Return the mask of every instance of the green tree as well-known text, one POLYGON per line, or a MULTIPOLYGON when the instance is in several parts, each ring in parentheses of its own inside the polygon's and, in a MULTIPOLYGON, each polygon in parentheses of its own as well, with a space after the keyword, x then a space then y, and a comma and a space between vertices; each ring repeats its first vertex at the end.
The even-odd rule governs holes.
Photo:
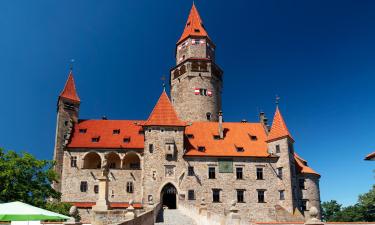
POLYGON ((53 189, 51 183, 58 180, 58 176, 53 169, 54 162, 50 160, 39 160, 29 153, 24 152, 20 154, 13 151, 5 151, 0 148, 0 202, 21 201, 35 206, 44 208, 67 215, 71 204, 61 203, 59 202, 61 194, 53 189), (58 201, 48 202, 49 199, 54 199, 58 201))
POLYGON ((324 220, 329 222, 331 221, 335 221, 338 215, 338 214, 341 210, 341 204, 338 204, 336 200, 332 200, 328 202, 323 202, 321 206, 322 208, 322 215, 324 220))
POLYGON ((368 192, 364 194, 359 196, 358 205, 359 205, 359 209, 363 215, 364 220, 367 221, 371 222, 375 221, 375 185, 373 185, 372 189, 368 192))

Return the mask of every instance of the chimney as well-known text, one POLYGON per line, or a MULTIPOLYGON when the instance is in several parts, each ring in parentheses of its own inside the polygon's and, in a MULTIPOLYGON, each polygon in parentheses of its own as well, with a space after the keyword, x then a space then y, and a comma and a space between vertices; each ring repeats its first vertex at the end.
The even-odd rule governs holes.
POLYGON ((268 119, 265 114, 264 112, 260 112, 259 117, 260 122, 263 126, 268 134, 269 131, 268 120, 268 119))
POLYGON ((223 139, 224 138, 223 127, 223 114, 221 110, 220 110, 218 114, 219 118, 219 133, 220 139, 223 139))

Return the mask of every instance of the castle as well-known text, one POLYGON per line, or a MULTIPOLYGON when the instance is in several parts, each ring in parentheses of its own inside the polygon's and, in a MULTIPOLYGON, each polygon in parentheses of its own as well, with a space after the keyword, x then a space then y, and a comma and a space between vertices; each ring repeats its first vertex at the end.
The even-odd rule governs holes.
POLYGON ((296 154, 293 139, 278 107, 274 115, 272 126, 268 126, 264 113, 260 113, 260 122, 224 122, 221 110, 221 97, 223 82, 223 72, 215 62, 215 45, 209 36, 196 8, 193 4, 182 35, 176 45, 176 65, 170 71, 170 99, 164 90, 147 120, 109 120, 105 118, 97 120, 79 118, 80 102, 71 70, 64 88, 58 98, 56 138, 54 151, 55 169, 61 177, 61 181, 53 186, 62 193, 62 201, 72 203, 77 206, 83 219, 87 221, 92 207, 97 200, 99 190, 98 179, 104 162, 109 168, 108 200, 111 208, 125 208, 129 206, 129 201, 134 200, 133 207, 140 208, 152 202, 159 202, 170 208, 199 205, 204 198, 209 211, 220 214, 225 213, 230 207, 232 201, 236 201, 239 213, 250 221, 294 221, 303 220, 309 208, 313 206, 320 210, 319 174, 309 167, 306 161, 296 154))

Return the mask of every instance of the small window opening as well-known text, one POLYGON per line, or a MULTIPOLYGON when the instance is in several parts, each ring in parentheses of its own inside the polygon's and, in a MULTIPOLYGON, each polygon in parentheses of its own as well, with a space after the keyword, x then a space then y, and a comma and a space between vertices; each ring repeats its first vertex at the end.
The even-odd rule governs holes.
POLYGON ((204 152, 205 151, 205 147, 203 146, 198 146, 198 151, 204 152))
POLYGON ((152 153, 153 153, 154 149, 154 148, 153 144, 149 144, 149 152, 152 153))
POLYGON ((77 156, 72 156, 71 159, 71 167, 77 167, 77 156))
POLYGON ((220 140, 220 135, 213 135, 214 140, 220 140))
POLYGON ((86 192, 87 190, 87 181, 81 181, 80 186, 80 191, 82 192, 86 192))
POLYGON ((189 139, 193 139, 194 137, 194 135, 192 134, 187 134, 187 138, 189 139))
POLYGON ((239 152, 244 152, 244 148, 242 147, 236 147, 236 151, 239 152))
POLYGON ((214 189, 212 190, 213 196, 213 202, 217 203, 220 202, 220 189, 214 189))
POLYGON ((241 167, 237 167, 236 170, 236 179, 241 180, 243 179, 243 168, 241 167))
POLYGON ((195 200, 195 194, 194 190, 188 190, 188 200, 195 200))
POLYGON ((79 133, 86 133, 87 131, 87 129, 79 129, 79 133))
POLYGON ((200 31, 200 29, 194 29, 194 32, 199 33, 200 31))
POLYGON ((127 182, 127 187, 126 185, 127 190, 126 188, 127 192, 128 193, 133 193, 134 189, 133 184, 133 182, 127 182))
POLYGON ((257 136, 250 135, 251 142, 252 141, 257 141, 257 139, 258 141, 257 136))
POLYGON ((207 112, 206 115, 207 120, 210 121, 211 119, 211 113, 209 112, 207 112))
POLYGON ((193 166, 189 166, 188 169, 188 176, 194 176, 195 172, 194 174, 194 167, 193 166))
POLYGON ((285 191, 284 190, 280 190, 279 193, 279 199, 281 200, 285 200, 285 191))
POLYGON ((101 137, 93 137, 92 140, 92 142, 99 142, 100 138, 101 137))
POLYGON ((126 143, 130 143, 131 139, 130 137, 125 137, 124 139, 123 137, 123 142, 126 143))
POLYGON ((244 190, 237 190, 237 202, 240 203, 244 203, 245 202, 244 199, 244 190))
POLYGON ((284 168, 281 167, 279 168, 277 168, 277 169, 278 176, 281 180, 283 176, 283 170, 282 169, 284 168))
POLYGON ((99 186, 98 185, 94 185, 94 193, 97 194, 99 193, 99 186))
POLYGON ((209 174, 209 179, 215 179, 216 175, 215 177, 216 173, 215 175, 215 167, 209 167, 209 171, 207 172, 209 172, 208 176, 209 174))
POLYGON ((265 191, 263 190, 257 190, 258 194, 258 203, 265 203, 265 191))
POLYGON ((256 168, 256 172, 257 180, 263 180, 264 179, 263 176, 263 168, 256 168))
POLYGON ((120 134, 120 129, 114 129, 113 132, 114 135, 119 134, 120 134))
POLYGON ((280 145, 276 145, 276 153, 280 153, 280 145))

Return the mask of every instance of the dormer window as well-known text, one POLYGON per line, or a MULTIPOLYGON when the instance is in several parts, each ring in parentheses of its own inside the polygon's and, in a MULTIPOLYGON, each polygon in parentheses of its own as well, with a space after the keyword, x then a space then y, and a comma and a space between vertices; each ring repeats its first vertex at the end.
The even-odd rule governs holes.
POLYGON ((200 31, 200 29, 194 29, 194 32, 199 33, 200 31))
POLYGON ((198 146, 198 151, 203 152, 206 150, 204 146, 198 146))
POLYGON ((249 135, 251 141, 257 141, 258 140, 257 136, 251 135, 249 135))
POLYGON ((220 140, 220 135, 213 135, 213 139, 216 140, 220 140))
POLYGON ((193 139, 194 137, 194 135, 192 134, 188 134, 186 135, 188 139, 193 139))
POLYGON ((244 148, 242 147, 236 147, 236 151, 239 152, 244 152, 244 148))
POLYGON ((87 131, 87 129, 79 129, 79 133, 86 133, 87 131))
POLYGON ((138 134, 143 135, 144 135, 144 130, 140 130, 139 129, 138 134))
POLYGON ((99 142, 100 138, 101 137, 93 137, 92 140, 92 142, 99 142))
POLYGON ((131 138, 129 137, 124 137, 123 140, 124 143, 129 143, 131 140, 131 138))
POLYGON ((113 132, 114 135, 120 134, 120 129, 114 129, 113 132))

